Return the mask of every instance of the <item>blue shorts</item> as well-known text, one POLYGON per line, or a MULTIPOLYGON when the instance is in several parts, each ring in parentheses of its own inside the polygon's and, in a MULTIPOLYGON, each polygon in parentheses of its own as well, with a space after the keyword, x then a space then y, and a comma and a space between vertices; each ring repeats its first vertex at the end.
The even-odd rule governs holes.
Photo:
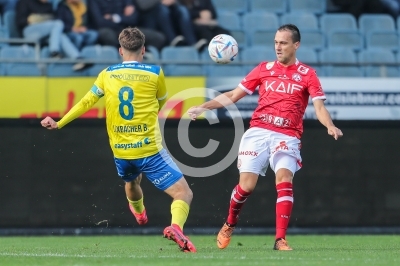
POLYGON ((183 175, 182 173, 165 149, 162 149, 159 153, 145 158, 137 159, 122 159, 114 158, 118 174, 125 182, 130 182, 139 176, 143 172, 146 176, 157 188, 161 190, 165 190, 177 182, 183 175))

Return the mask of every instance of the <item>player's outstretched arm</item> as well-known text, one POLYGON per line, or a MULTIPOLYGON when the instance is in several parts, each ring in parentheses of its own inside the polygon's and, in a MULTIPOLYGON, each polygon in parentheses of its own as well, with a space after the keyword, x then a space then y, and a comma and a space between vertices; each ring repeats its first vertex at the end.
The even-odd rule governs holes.
POLYGON ((68 111, 60 121, 56 122, 50 117, 47 117, 41 121, 41 125, 49 129, 60 129, 70 122, 79 117, 83 114, 87 112, 99 99, 99 96, 94 93, 90 90, 81 100, 68 111))
POLYGON ((215 98, 211 100, 206 102, 199 106, 194 106, 190 108, 187 112, 189 116, 192 120, 194 120, 204 112, 208 110, 219 109, 217 108, 225 107, 234 103, 235 103, 246 95, 248 94, 239 87, 237 87, 237 88, 219 95, 215 98))
POLYGON ((343 136, 343 134, 341 130, 334 125, 328 110, 326 108, 324 104, 323 100, 319 99, 314 101, 313 102, 317 117, 321 124, 323 124, 327 129, 328 134, 334 137, 335 140, 339 139, 338 138, 343 136))

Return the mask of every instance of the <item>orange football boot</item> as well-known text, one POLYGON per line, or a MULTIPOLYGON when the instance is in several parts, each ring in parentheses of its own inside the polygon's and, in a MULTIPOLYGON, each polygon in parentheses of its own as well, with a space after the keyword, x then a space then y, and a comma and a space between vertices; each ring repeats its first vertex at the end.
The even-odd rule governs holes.
POLYGON ((226 248, 229 244, 231 239, 231 236, 235 228, 236 227, 233 227, 229 226, 225 223, 219 232, 217 238, 217 244, 218 248, 222 249, 226 248))

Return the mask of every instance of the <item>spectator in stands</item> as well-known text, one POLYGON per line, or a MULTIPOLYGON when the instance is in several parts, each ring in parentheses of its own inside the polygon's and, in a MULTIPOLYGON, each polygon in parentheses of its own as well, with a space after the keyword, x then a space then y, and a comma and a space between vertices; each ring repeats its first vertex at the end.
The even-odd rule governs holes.
MULTIPOLYGON (((50 57, 55 58, 61 58, 63 54, 72 59, 78 59, 82 58, 79 51, 71 41, 66 34, 63 33, 64 25, 62 21, 55 19, 55 16, 52 3, 47 0, 18 0, 16 7, 16 23, 19 30, 23 37, 29 39, 43 42, 44 40, 48 41, 50 53, 50 57)), ((73 65, 73 70, 76 71, 81 70, 87 66, 84 64, 79 62, 73 65)))
POLYGON ((175 0, 161 0, 162 3, 168 15, 171 19, 172 23, 173 31, 177 33, 178 36, 182 36, 183 38, 182 40, 184 44, 194 46, 198 49, 203 45, 204 45, 206 41, 201 39, 198 41, 193 27, 193 23, 191 21, 191 17, 189 11, 186 6, 182 5, 179 1, 175 0))
MULTIPOLYGON (((89 25, 98 31, 100 44, 105 45, 109 45, 119 47, 118 35, 124 28, 129 27, 139 26, 139 19, 141 15, 138 9, 132 0, 116 0, 112 1, 106 0, 88 0, 89 25)), ((144 27, 139 29, 146 35, 146 45, 150 45, 155 47, 160 50, 164 47, 166 43, 165 36, 154 28, 148 28, 144 27)), ((151 20, 158 20, 158 16, 152 16, 151 20)))
POLYGON ((394 17, 396 20, 399 15, 400 17, 400 0, 381 0, 381 1, 387 9, 388 13, 394 17))
POLYGON ((8 11, 14 11, 15 9, 16 4, 17 0, 0 0, 0 13, 3 14, 8 11))
POLYGON ((180 0, 181 3, 189 10, 191 19, 192 19, 194 25, 194 29, 198 39, 202 39, 206 40, 206 43, 209 43, 211 39, 215 36, 219 34, 226 34, 231 35, 230 31, 218 25, 217 18, 217 13, 215 8, 211 0, 180 0))
POLYGON ((64 31, 78 49, 80 49, 88 45, 92 45, 96 44, 98 36, 97 31, 93 30, 87 28, 85 23, 86 21, 86 10, 87 12, 86 4, 81 0, 62 0, 58 5, 56 14, 58 19, 62 20, 64 24, 64 31))
POLYGON ((350 0, 352 1, 346 0, 332 0, 332 3, 338 7, 339 9, 335 12, 340 12, 351 13, 357 18, 364 13, 386 13, 387 11, 386 7, 385 6, 381 0, 350 0))

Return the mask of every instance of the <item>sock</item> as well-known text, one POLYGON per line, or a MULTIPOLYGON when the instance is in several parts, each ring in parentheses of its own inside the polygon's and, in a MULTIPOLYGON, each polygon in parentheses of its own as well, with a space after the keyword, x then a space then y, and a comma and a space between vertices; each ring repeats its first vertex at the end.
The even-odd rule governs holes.
POLYGON ((285 238, 287 229, 291 214, 293 205, 293 187, 292 183, 288 182, 283 182, 276 185, 277 194, 276 211, 276 239, 285 238))
POLYGON ((247 199, 247 198, 251 193, 252 192, 247 192, 242 189, 239 184, 233 189, 233 191, 231 197, 231 199, 229 208, 229 212, 227 220, 228 225, 235 226, 238 220, 238 216, 240 212, 243 205, 247 199))
POLYGON ((174 200, 171 205, 171 209, 172 219, 171 224, 175 224, 179 226, 182 231, 188 216, 190 207, 189 206, 185 201, 181 200, 174 200))
POLYGON ((129 198, 128 201, 129 203, 133 208, 135 212, 135 213, 140 214, 144 211, 145 208, 143 202, 143 198, 145 197, 143 197, 137 201, 131 201, 129 198))

